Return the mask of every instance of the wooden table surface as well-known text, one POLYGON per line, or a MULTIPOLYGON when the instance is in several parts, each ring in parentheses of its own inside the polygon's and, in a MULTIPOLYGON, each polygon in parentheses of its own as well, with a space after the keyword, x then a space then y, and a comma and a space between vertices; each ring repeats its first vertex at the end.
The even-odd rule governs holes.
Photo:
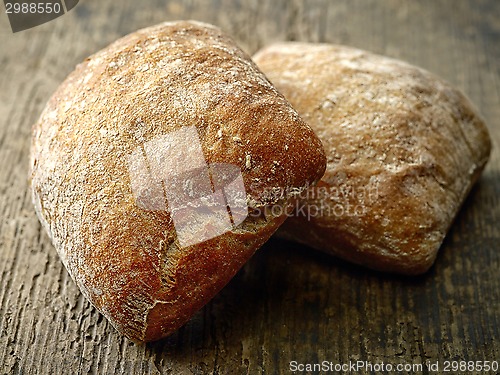
MULTIPOLYGON (((285 374, 292 373, 291 361, 304 364, 326 361, 341 365, 360 360, 372 365, 438 363, 442 374, 446 361, 500 361, 500 202, 500 1, 350 1, 235 1, 225 0, 203 1, 111 1, 83 0, 72 11, 54 21, 13 35, 4 12, 0 20, 0 374, 285 374), (216 297, 173 336, 152 344, 139 346, 120 336, 83 297, 67 273, 35 215, 27 188, 30 130, 52 92, 78 62, 124 34, 152 24, 175 19, 196 19, 222 26, 249 54, 274 41, 289 40, 343 43, 405 60, 434 72, 464 91, 484 115, 493 139, 494 150, 486 170, 458 216, 431 271, 422 277, 404 278, 369 271, 299 246, 272 238, 216 297)), ((359 373, 375 373, 367 368, 359 373)))

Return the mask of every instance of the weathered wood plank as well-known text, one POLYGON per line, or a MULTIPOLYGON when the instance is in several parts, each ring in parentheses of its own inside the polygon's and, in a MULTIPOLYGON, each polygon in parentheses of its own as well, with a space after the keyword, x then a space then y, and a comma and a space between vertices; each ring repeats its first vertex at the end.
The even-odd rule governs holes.
POLYGON ((311 363, 326 360, 339 363, 362 359, 374 363, 417 363, 450 360, 500 360, 500 227, 500 3, 496 1, 348 1, 258 1, 236 2, 228 0, 153 1, 141 2, 129 0, 110 2, 86 0, 68 14, 42 26, 13 35, 3 14, 0 20, 0 374, 81 374, 86 373, 121 374, 290 373, 289 361, 311 363), (79 61, 127 32, 169 19, 196 19, 220 25, 250 53, 271 42, 285 40, 343 43, 399 58, 433 71, 462 89, 481 110, 489 126, 495 147, 489 166, 464 206, 442 248, 436 264, 426 276, 415 278, 394 277, 369 271, 275 238, 265 245, 222 292, 171 338, 141 347, 121 337, 81 295, 62 265, 52 245, 36 219, 27 190, 27 170, 31 127, 52 92, 79 61))

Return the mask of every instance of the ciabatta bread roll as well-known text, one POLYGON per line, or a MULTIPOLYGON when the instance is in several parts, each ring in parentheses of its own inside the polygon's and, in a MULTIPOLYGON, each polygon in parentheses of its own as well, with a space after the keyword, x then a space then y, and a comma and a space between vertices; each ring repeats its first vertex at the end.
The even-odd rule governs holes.
POLYGON ((326 160, 320 141, 247 56, 216 27, 194 22, 172 22, 140 30, 115 42, 79 64, 54 94, 34 127, 31 158, 32 194, 37 213, 67 269, 83 293, 119 331, 135 341, 150 341, 164 337, 181 326, 222 288, 262 243, 266 241, 286 217, 284 211, 267 209, 285 206, 287 198, 322 177, 326 160))
POLYGON ((422 274, 432 265, 441 244, 462 203, 487 162, 490 153, 491 143, 485 124, 467 98, 457 90, 428 72, 403 62, 347 47, 321 44, 285 43, 266 48, 254 55, 254 60, 271 81, 285 96, 321 139, 327 153, 327 170, 320 183, 304 194, 292 217, 279 229, 281 235, 362 265, 379 270, 407 274, 422 274))

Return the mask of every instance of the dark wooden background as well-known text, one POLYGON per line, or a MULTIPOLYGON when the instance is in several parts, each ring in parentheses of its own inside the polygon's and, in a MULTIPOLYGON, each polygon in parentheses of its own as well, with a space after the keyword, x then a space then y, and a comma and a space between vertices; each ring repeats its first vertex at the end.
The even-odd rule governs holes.
POLYGON ((325 360, 337 363, 364 360, 374 363, 420 363, 450 360, 500 361, 500 202, 500 1, 350 1, 227 1, 144 1, 130 0, 112 1, 84 0, 65 16, 31 30, 12 34, 3 7, 0 23, 0 374, 288 374, 290 361, 313 363, 325 360), (486 171, 464 205, 441 250, 435 266, 426 276, 412 278, 396 277, 369 271, 275 238, 264 246, 228 286, 184 327, 170 338, 148 345, 138 346, 120 336, 79 293, 38 222, 27 191, 27 177, 30 129, 52 92, 78 62, 122 35, 163 20, 194 19, 214 23, 229 32, 249 54, 271 42, 285 40, 343 43, 405 60, 436 73, 463 90, 483 113, 493 138, 494 150, 486 171))

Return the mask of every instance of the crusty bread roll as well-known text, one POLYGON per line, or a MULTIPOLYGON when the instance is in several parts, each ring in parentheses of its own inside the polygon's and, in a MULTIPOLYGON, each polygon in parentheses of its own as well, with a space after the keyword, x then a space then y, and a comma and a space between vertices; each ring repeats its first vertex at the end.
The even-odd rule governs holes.
POLYGON ((320 141, 247 56, 216 27, 195 22, 173 22, 139 30, 117 41, 79 64, 54 94, 34 127, 31 160, 32 194, 37 213, 67 269, 83 293, 121 333, 138 342, 156 340, 171 333, 182 325, 223 287, 259 246, 264 243, 286 218, 284 211, 264 209, 284 206, 287 198, 322 177, 326 162, 320 141))
POLYGON ((327 156, 327 170, 320 183, 303 195, 295 213, 278 231, 281 235, 362 265, 378 270, 407 274, 422 274, 432 265, 438 250, 460 206, 488 160, 491 145, 486 126, 467 98, 457 90, 428 72, 403 62, 347 47, 321 44, 285 43, 264 48, 253 57, 256 63, 322 140, 327 156))

